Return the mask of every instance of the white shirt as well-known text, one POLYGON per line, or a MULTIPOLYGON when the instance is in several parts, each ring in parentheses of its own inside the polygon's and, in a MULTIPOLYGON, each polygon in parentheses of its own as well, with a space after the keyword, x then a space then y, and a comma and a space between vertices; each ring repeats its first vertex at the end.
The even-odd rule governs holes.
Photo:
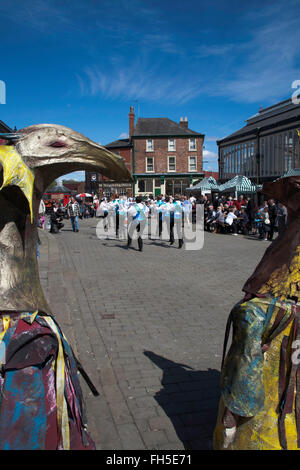
POLYGON ((227 216, 225 221, 227 224, 232 225, 234 219, 238 218, 237 217, 233 212, 229 212, 227 216))
POLYGON ((40 201, 39 210, 39 214, 44 214, 46 210, 45 208, 45 204, 43 200, 40 201))
POLYGON ((98 217, 104 215, 104 211, 109 211, 109 203, 105 202, 107 201, 102 201, 99 206, 97 210, 96 215, 98 217))
POLYGON ((146 217, 149 211, 148 207, 141 203, 138 203, 133 205, 128 209, 128 215, 132 217, 133 219, 138 213, 138 212, 135 206, 137 205, 141 211, 141 212, 145 212, 146 217))

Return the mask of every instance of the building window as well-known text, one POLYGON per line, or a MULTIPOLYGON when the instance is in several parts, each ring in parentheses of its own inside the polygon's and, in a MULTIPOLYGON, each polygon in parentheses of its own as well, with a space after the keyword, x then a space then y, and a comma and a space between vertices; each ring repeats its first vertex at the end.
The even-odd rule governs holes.
POLYGON ((149 152, 154 151, 154 144, 153 139, 147 139, 146 142, 146 151, 149 152))
POLYGON ((152 194, 153 192, 153 180, 152 178, 150 179, 146 179, 145 191, 148 193, 152 194))
POLYGON ((194 156, 190 156, 189 159, 189 171, 195 171, 197 170, 196 157, 194 156))
POLYGON ((176 157, 174 156, 169 156, 168 159, 168 170, 169 172, 176 171, 176 157))
POLYGON ((194 138, 190 138, 189 141, 189 150, 192 151, 196 151, 196 139, 194 138))
POLYGON ((152 178, 148 178, 143 180, 138 180, 138 192, 145 193, 145 192, 148 193, 152 194, 153 192, 153 180, 152 178))
POLYGON ((154 170, 154 158, 152 157, 147 157, 146 160, 146 172, 153 172, 154 170))
POLYGON ((145 180, 138 180, 138 191, 141 192, 145 192, 145 180))
POLYGON ((174 151, 176 150, 176 146, 175 139, 169 139, 168 142, 168 151, 174 151))

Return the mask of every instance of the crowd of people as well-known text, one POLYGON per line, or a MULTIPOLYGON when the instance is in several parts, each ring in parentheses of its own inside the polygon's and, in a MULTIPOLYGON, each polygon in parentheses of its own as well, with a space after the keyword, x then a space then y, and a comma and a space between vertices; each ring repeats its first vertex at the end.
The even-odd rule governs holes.
MULTIPOLYGON (((116 237, 125 226, 128 233, 128 246, 132 245, 132 237, 135 230, 141 233, 137 236, 139 251, 143 249, 142 233, 149 218, 158 217, 159 223, 158 234, 161 238, 164 220, 169 223, 170 244, 174 244, 174 228, 185 223, 195 222, 196 204, 204 204, 204 229, 209 232, 216 233, 230 233, 235 236, 240 235, 256 234, 263 240, 272 240, 276 231, 281 232, 286 224, 287 212, 285 207, 271 199, 258 205, 254 201, 254 197, 240 195, 236 200, 232 196, 218 195, 206 195, 198 197, 182 195, 168 196, 160 195, 156 197, 152 195, 145 197, 138 196, 134 198, 115 194, 110 197, 105 197, 100 201, 95 197, 93 202, 78 201, 73 196, 65 206, 60 201, 52 201, 49 212, 50 216, 51 233, 58 233, 63 226, 63 218, 71 219, 71 225, 74 232, 79 232, 79 219, 94 217, 103 218, 104 230, 107 230, 113 215, 116 237)), ((44 229, 45 214, 40 214, 40 225, 44 229)), ((180 235, 178 248, 183 246, 183 237, 180 235)))
MULTIPOLYGON (((175 241, 174 231, 176 229, 178 237, 178 248, 182 248, 183 244, 182 227, 185 219, 188 224, 190 215, 195 205, 187 196, 177 194, 173 197, 160 195, 155 198, 153 196, 145 197, 138 196, 133 198, 122 196, 120 198, 115 195, 111 198, 105 198, 100 202, 95 216, 105 219, 113 215, 115 222, 116 235, 118 236, 121 229, 127 226, 127 234, 128 248, 132 243, 132 237, 135 230, 140 234, 137 236, 139 250, 143 251, 143 240, 141 235, 144 231, 148 219, 154 217, 158 219, 158 228, 157 233, 158 237, 162 236, 164 222, 168 226, 169 234, 169 241, 172 246, 175 241)), ((103 225, 107 228, 107 222, 103 225)))
POLYGON ((269 199, 261 204, 255 204, 254 199, 250 197, 245 197, 241 195, 236 199, 222 195, 223 196, 216 196, 212 199, 206 196, 203 197, 200 202, 204 204, 205 222, 205 230, 215 233, 231 233, 236 236, 240 233, 244 235, 251 234, 258 235, 260 239, 272 241, 276 230, 279 234, 284 228, 287 221, 287 210, 282 204, 278 203, 273 199, 269 199))

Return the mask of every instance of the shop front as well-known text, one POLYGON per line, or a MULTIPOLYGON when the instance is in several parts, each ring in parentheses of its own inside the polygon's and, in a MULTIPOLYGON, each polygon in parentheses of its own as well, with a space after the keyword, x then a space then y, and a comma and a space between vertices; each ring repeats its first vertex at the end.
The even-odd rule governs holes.
POLYGON ((156 197, 160 195, 168 195, 173 196, 176 194, 184 194, 185 190, 203 177, 203 172, 202 173, 190 175, 192 174, 171 175, 135 175, 135 195, 148 196, 152 195, 156 197))

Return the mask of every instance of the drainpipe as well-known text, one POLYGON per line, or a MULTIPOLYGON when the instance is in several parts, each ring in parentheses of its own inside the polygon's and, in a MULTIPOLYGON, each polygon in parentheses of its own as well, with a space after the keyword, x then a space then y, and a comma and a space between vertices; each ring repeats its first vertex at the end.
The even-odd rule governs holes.
MULTIPOLYGON (((132 170, 133 176, 135 172, 135 141, 136 140, 132 139, 133 148, 132 149, 132 170)), ((134 176, 133 189, 132 194, 134 198, 135 196, 135 191, 136 177, 134 176)))

